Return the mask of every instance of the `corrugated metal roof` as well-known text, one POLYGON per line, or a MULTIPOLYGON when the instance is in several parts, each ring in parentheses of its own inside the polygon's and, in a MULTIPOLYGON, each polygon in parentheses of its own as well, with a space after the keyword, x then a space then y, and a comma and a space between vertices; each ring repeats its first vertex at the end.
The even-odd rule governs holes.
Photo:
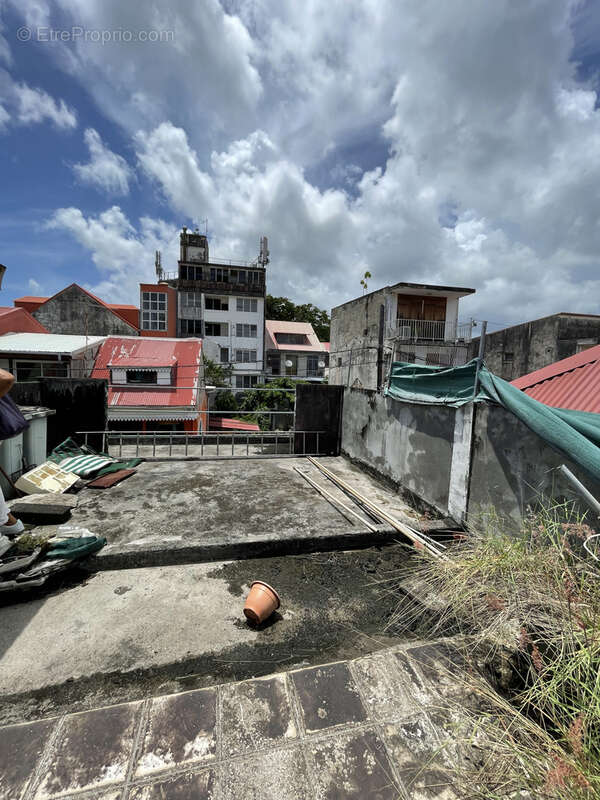
POLYGON ((202 355, 202 341, 198 339, 181 339, 134 337, 107 337, 98 353, 91 377, 110 380, 110 367, 131 369, 169 367, 173 369, 175 385, 170 387, 158 385, 154 387, 129 385, 125 386, 109 386, 108 407, 197 407, 198 385, 202 355))
POLYGON ((70 355, 102 341, 107 337, 100 336, 89 336, 42 333, 10 333, 0 336, 0 353, 66 354, 70 355))
POLYGON ((512 381, 512 385, 520 389, 533 398, 549 406, 574 410, 600 413, 600 345, 590 348, 512 381))

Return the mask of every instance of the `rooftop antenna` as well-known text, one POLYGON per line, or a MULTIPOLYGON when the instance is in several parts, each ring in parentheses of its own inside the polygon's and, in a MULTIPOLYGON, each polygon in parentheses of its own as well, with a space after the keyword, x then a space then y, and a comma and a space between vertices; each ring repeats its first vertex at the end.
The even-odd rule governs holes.
POLYGON ((159 281, 163 279, 163 271, 161 263, 161 254, 160 250, 155 250, 155 264, 156 274, 159 281))
POLYGON ((266 236, 260 236, 260 249, 258 259, 258 263, 261 267, 265 267, 269 263, 269 259, 268 240, 266 236))

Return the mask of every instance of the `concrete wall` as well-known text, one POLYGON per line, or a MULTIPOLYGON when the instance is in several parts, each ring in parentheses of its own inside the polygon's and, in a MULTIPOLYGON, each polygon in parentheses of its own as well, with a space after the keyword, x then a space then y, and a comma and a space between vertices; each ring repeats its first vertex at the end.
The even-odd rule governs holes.
POLYGON ((50 299, 31 314, 52 334, 95 335, 138 335, 138 330, 74 285, 50 299))
POLYGON ((486 508, 493 506, 502 516, 513 520, 516 527, 527 512, 527 508, 549 498, 576 500, 582 511, 588 510, 566 481, 554 469, 565 463, 595 497, 600 497, 600 483, 595 482, 580 468, 523 424, 518 418, 504 408, 491 404, 476 404, 468 512, 470 523, 477 526, 486 508))
POLYGON ((342 425, 342 451, 351 458, 382 475, 445 515, 448 511, 450 477, 455 421, 455 409, 439 406, 426 406, 404 403, 383 396, 373 391, 350 388, 344 390, 344 401, 342 425))
MULTIPOLYGON (((48 449, 50 450, 77 431, 100 431, 106 429, 107 389, 107 381, 94 379, 52 378, 46 378, 35 381, 15 384, 10 394, 17 404, 24 405, 42 406, 56 410, 56 414, 48 418, 48 449)), ((88 444, 100 448, 101 444, 101 436, 95 442, 91 436, 88 444)))
POLYGON ((356 382, 358 386, 367 389, 377 389, 377 352, 379 329, 380 306, 385 304, 387 290, 383 289, 359 298, 332 309, 330 341, 330 362, 329 383, 350 386, 356 382))
MULTIPOLYGON (((576 353, 579 344, 586 343, 589 347, 600 342, 600 317, 566 314, 551 316, 514 326, 488 334, 486 338, 485 355, 486 364, 491 371, 503 378, 510 381, 546 366, 576 353)), ((479 345, 479 338, 473 340, 471 347, 471 357, 476 357, 479 345)))

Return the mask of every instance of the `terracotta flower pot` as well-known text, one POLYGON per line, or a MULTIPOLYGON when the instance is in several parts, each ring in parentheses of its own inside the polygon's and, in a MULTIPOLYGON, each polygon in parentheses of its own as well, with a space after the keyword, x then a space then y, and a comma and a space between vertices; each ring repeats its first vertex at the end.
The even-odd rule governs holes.
POLYGON ((278 594, 271 586, 264 582, 260 581, 255 581, 251 584, 251 588, 245 603, 244 609, 244 613, 248 620, 255 624, 259 624, 270 617, 273 612, 280 606, 280 599, 278 594))

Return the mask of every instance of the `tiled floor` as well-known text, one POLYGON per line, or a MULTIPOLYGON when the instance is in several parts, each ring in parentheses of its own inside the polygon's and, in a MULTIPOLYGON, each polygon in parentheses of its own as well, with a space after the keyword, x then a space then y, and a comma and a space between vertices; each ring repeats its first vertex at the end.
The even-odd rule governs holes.
POLYGON ((448 652, 434 644, 425 652, 395 648, 350 662, 340 662, 244 682, 113 706, 77 714, 0 729, 0 800, 92 800, 326 800, 377 800, 455 798, 444 771, 443 731, 428 710, 429 704, 439 712, 440 689, 447 690, 451 683, 440 679, 448 652))

